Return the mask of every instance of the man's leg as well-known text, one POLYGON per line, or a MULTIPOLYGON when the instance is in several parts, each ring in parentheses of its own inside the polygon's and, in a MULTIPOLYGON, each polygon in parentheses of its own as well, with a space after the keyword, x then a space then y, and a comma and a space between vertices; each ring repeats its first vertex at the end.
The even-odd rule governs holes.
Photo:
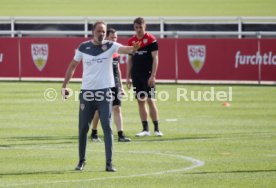
POLYGON ((149 108, 149 113, 151 118, 154 125, 154 131, 156 136, 163 136, 163 134, 160 130, 159 132, 159 125, 158 118, 159 120, 158 111, 156 104, 154 100, 150 98, 148 98, 147 101, 149 108))
POLYGON ((132 140, 129 138, 125 137, 123 130, 123 120, 122 116, 121 107, 118 105, 114 106, 113 107, 113 114, 114 122, 116 126, 118 134, 118 141, 121 142, 129 142, 132 140))
POLYGON ((99 120, 99 115, 98 111, 96 111, 93 118, 92 123, 91 138, 92 141, 95 142, 101 142, 101 140, 98 136, 97 128, 99 120))
POLYGON ((87 139, 87 134, 89 129, 89 125, 91 121, 96 109, 95 106, 92 105, 92 102, 90 102, 83 98, 83 92, 85 92, 86 91, 82 91, 80 94, 80 98, 79 115, 79 164, 76 168, 76 170, 82 170, 83 166, 82 164, 85 160, 86 151, 87 139))
POLYGON ((107 89, 105 90, 104 91, 105 94, 104 98, 106 98, 102 101, 97 101, 98 105, 98 110, 101 123, 104 134, 105 147, 106 161, 106 171, 116 171, 112 166, 112 157, 113 141, 113 137, 111 125, 112 104, 112 102, 110 98, 106 97, 106 94, 111 92, 109 91, 111 90, 107 89))
POLYGON ((142 122, 145 121, 147 121, 148 115, 147 109, 145 104, 146 104, 145 100, 141 99, 137 99, 139 111, 140 118, 142 122))
POLYGON ((141 98, 138 97, 137 99, 139 111, 140 118, 142 123, 143 128, 142 132, 141 132, 135 135, 138 136, 150 136, 150 134, 147 118, 148 118, 148 114, 146 106, 146 102, 145 99, 141 98))
POLYGON ((116 126, 118 132, 121 131, 123 131, 123 127, 122 123, 123 123, 122 117, 121 110, 120 106, 116 105, 117 106, 113 106, 113 114, 114 122, 116 126))
POLYGON ((150 98, 148 98, 147 101, 149 108, 149 113, 152 120, 153 121, 158 121, 158 111, 157 107, 155 103, 155 101, 154 101, 150 98))
POLYGON ((130 138, 126 138, 123 131, 123 120, 121 108, 121 99, 122 93, 121 95, 120 88, 118 87, 115 87, 111 88, 113 98, 112 105, 113 116, 114 122, 116 126, 118 135, 118 141, 121 142, 130 142, 131 140, 130 138))
POLYGON ((92 123, 92 130, 97 130, 97 128, 99 120, 99 116, 98 111, 96 111, 93 118, 92 123))
POLYGON ((133 87, 136 99, 137 99, 138 106, 140 118, 142 123, 143 128, 142 132, 136 134, 136 136, 150 136, 150 135, 147 118, 148 118, 148 114, 146 106, 146 98, 144 97, 148 97, 144 95, 146 94, 144 87, 145 88, 144 84, 146 84, 146 83, 145 79, 138 76, 133 76, 132 79, 133 83, 133 87))

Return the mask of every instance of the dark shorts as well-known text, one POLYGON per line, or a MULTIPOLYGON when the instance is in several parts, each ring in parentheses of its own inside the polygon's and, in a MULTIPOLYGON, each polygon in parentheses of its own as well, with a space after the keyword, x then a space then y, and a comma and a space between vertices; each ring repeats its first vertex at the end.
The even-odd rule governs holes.
POLYGON ((136 99, 153 98, 155 97, 155 87, 149 87, 148 82, 149 76, 141 77, 143 76, 132 76, 133 89, 135 94, 136 99))
POLYGON ((114 98, 112 105, 114 106, 119 105, 117 106, 121 106, 121 101, 120 88, 118 87, 114 87, 112 88, 111 89, 113 98, 114 96, 113 100, 114 98))

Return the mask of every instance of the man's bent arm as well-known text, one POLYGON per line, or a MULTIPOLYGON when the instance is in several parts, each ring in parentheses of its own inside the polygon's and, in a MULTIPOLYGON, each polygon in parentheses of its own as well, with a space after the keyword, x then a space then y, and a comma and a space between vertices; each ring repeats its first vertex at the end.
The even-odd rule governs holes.
POLYGON ((157 70, 158 66, 158 51, 154 51, 153 50, 152 55, 153 60, 152 67, 151 77, 156 77, 157 70))
POLYGON ((158 65, 158 51, 156 51, 158 50, 154 51, 150 54, 152 54, 153 61, 152 66, 152 70, 150 78, 148 80, 148 84, 150 87, 154 87, 155 85, 155 79, 157 71, 158 65))
POLYGON ((131 78, 131 74, 132 64, 132 56, 130 55, 128 55, 127 64, 127 77, 128 79, 131 78))
POLYGON ((132 56, 130 55, 128 56, 127 65, 127 71, 126 80, 127 88, 129 88, 130 90, 131 86, 131 81, 130 80, 131 76, 132 62, 132 56))
POLYGON ((120 84, 120 88, 122 88, 122 79, 120 67, 119 63, 118 62, 118 73, 120 84))

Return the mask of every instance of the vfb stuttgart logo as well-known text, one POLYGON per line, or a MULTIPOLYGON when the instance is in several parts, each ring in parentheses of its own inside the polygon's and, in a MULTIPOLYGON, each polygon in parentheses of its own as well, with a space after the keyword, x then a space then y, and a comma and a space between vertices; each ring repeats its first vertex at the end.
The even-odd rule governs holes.
POLYGON ((45 66, 47 62, 48 56, 48 44, 32 44, 31 46, 32 58, 35 65, 38 69, 40 71, 42 71, 45 66))
POLYGON ((206 46, 204 45, 188 45, 188 55, 190 64, 195 72, 198 74, 201 70, 203 67, 205 62, 206 52, 206 46))

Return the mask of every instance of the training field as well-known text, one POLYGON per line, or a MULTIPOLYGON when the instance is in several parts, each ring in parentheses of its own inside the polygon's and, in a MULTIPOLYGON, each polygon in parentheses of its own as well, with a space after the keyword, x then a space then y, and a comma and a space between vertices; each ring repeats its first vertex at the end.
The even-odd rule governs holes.
MULTIPOLYGON (((73 171, 78 161, 78 113, 79 103, 75 99, 77 95, 66 101, 62 101, 60 95, 61 83, 55 82, 0 82, 0 187, 39 188, 51 187, 60 188, 187 188, 274 188, 276 183, 276 86, 266 86, 196 85, 172 85, 158 84, 156 90, 169 92, 169 99, 165 101, 157 100, 160 114, 160 128, 165 137, 147 137, 139 138, 133 137, 141 128, 136 101, 127 100, 123 102, 123 114, 125 131, 126 135, 132 139, 132 143, 118 143, 116 129, 113 124, 114 136, 114 165, 119 171, 115 173, 105 173, 104 144, 88 142, 87 151, 87 164, 83 172, 73 171), (223 101, 192 101, 191 93, 209 91, 213 88, 217 92, 221 91, 226 92, 232 90, 232 100, 229 106, 223 106, 223 101), (50 88, 55 89, 58 94, 57 99, 49 102, 45 98, 44 91, 50 88), (177 92, 179 88, 188 92, 188 100, 181 98, 177 101, 177 92)), ((276 5, 275 0, 143 0, 138 1, 122 0, 35 0, 0 0, 0 16, 149 16, 276 16, 276 5)), ((72 83, 68 86, 77 92, 80 87, 80 83, 72 83)), ((99 128, 99 133, 102 139, 103 132, 99 128)), ((154 125, 150 124, 151 132, 154 125)), ((52 92, 45 96, 52 96, 52 92)))
POLYGON ((0 0, 0 16, 276 16, 276 5, 275 0, 149 0, 141 0, 137 1, 125 0, 102 0, 100 1, 94 0, 22 0, 0 0))
MULTIPOLYGON (((57 100, 52 102, 44 100, 44 92, 47 88, 60 89, 61 83, 4 82, 0 82, 0 157, 0 187, 99 187, 122 187, 171 188, 186 187, 222 187, 226 188, 235 187, 253 187, 268 188, 275 187, 276 181, 276 152, 275 148, 276 140, 276 88, 268 86, 222 86, 200 85, 157 85, 158 91, 168 91, 170 97, 168 101, 157 101, 160 112, 160 126, 165 136, 161 138, 151 137, 137 138, 133 136, 141 129, 138 114, 136 101, 124 101, 123 110, 125 133, 132 138, 132 143, 118 143, 115 130, 114 163, 119 172, 114 173, 105 173, 104 168, 104 144, 88 142, 87 163, 84 172, 75 172, 74 168, 78 160, 77 126, 78 102, 72 97, 66 102, 62 101, 59 94, 57 100), (186 89, 189 94, 193 91, 208 91, 212 86, 215 91, 229 91, 229 87, 232 87, 232 101, 228 107, 223 106, 221 101, 207 102, 193 102, 188 94, 189 101, 182 99, 177 102, 177 88, 186 89)), ((68 86, 77 91, 81 83, 75 83, 68 86)), ((102 136, 102 130, 99 134, 102 136)))

